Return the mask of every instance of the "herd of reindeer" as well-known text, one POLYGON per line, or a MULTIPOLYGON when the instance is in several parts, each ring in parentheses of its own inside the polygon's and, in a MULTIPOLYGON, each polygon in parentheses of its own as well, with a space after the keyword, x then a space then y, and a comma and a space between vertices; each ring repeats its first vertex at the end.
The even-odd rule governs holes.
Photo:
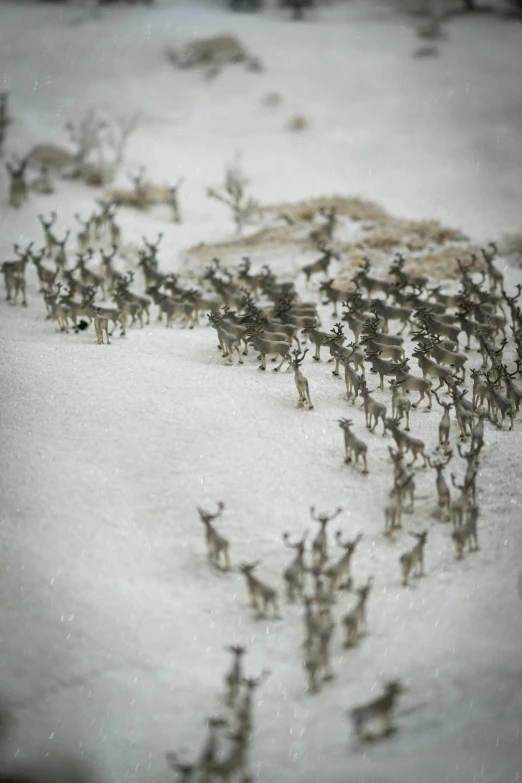
MULTIPOLYGON (((61 332, 82 331, 94 323, 97 344, 108 343, 117 328, 123 337, 130 326, 149 324, 152 304, 157 308, 157 320, 192 328, 204 319, 216 332, 224 363, 243 365, 253 354, 264 372, 270 359, 294 374, 299 408, 313 411, 310 386, 302 368, 310 349, 315 362, 326 354, 335 377, 343 367, 348 401, 355 412, 361 403, 368 432, 391 436, 392 481, 384 511, 384 534, 392 539, 402 526, 403 514, 413 511, 415 499, 415 469, 431 468, 435 472, 436 519, 449 523, 457 559, 478 549, 477 475, 484 442, 485 422, 512 430, 522 395, 514 380, 522 371, 522 313, 518 304, 522 286, 511 296, 505 291, 503 275, 494 263, 498 248, 492 243, 481 251, 482 257, 457 260, 461 278, 451 293, 430 285, 429 278, 407 272, 405 256, 397 252, 385 278, 371 276, 371 263, 366 257, 346 286, 328 277, 331 264, 340 257, 330 248, 339 219, 332 210, 319 213, 320 227, 311 238, 321 257, 302 268, 302 276, 319 296, 312 301, 302 301, 294 280, 281 280, 267 264, 254 273, 250 258, 244 257, 237 267, 226 266, 216 258, 202 273, 196 286, 160 269, 158 255, 162 234, 154 242, 144 239, 137 252, 136 266, 143 275, 144 291, 134 291, 135 270, 121 271, 123 248, 114 201, 100 199, 94 212, 84 221, 78 214, 74 253, 69 248, 72 230, 59 237, 55 231, 56 213, 38 217, 44 234, 41 248, 14 246, 15 258, 2 264, 7 300, 26 305, 26 269, 29 263, 35 267, 48 316, 61 332), (422 439, 409 434, 415 420, 413 412, 421 403, 431 410, 435 401, 442 411, 436 446, 429 453, 422 439), (368 370, 390 396, 388 404, 375 399, 367 381, 368 370), (444 475, 456 452, 465 463, 464 479, 458 484, 456 472, 444 475), (318 304, 334 306, 332 329, 322 328, 318 304), (403 335, 407 326, 415 348, 408 357, 403 335), (393 323, 400 325, 398 334, 389 333, 393 323), (472 355, 478 359, 473 368, 467 366, 472 355), (453 443, 450 436, 455 420, 457 428, 453 443)), ((352 562, 362 535, 347 539, 340 529, 330 538, 329 526, 342 510, 321 514, 311 507, 311 518, 318 531, 308 547, 308 532, 295 539, 285 532, 282 543, 294 553, 283 575, 285 599, 289 604, 301 603, 304 613, 303 663, 307 690, 312 695, 333 677, 330 654, 336 625, 333 608, 342 589, 353 596, 352 609, 339 620, 346 648, 357 646, 366 634, 367 606, 374 577, 359 585, 352 583, 352 562)), ((175 752, 166 757, 181 781, 212 781, 247 780, 247 752, 252 733, 254 694, 269 672, 250 679, 243 670, 245 646, 229 646, 232 662, 224 677, 226 703, 232 715, 210 718, 202 752, 193 763, 183 763, 175 752), (222 751, 220 733, 228 729, 227 751, 222 751)), ((220 501, 215 512, 197 508, 205 532, 208 561, 213 568, 242 573, 254 615, 268 620, 281 618, 278 591, 256 575, 260 561, 231 564, 229 542, 215 527, 225 508, 220 501)), ((380 697, 349 711, 358 740, 378 739, 394 732, 393 709, 404 687, 399 679, 387 682, 380 697)), ((344 461, 366 475, 369 471, 368 445, 356 432, 353 417, 339 419, 344 441, 344 461)), ((412 577, 422 577, 429 529, 413 533, 415 544, 398 558, 399 574, 405 588, 412 577)))

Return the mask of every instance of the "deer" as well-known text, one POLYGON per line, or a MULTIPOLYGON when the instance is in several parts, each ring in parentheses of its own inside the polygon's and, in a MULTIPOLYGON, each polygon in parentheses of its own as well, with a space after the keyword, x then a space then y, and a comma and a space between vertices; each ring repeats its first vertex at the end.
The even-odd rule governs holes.
POLYGON ((237 731, 249 735, 253 732, 253 697, 255 692, 262 684, 270 674, 269 670, 265 669, 258 678, 242 678, 241 683, 244 687, 243 695, 237 707, 235 715, 237 724, 237 731))
POLYGON ((466 483, 460 485, 456 483, 456 477, 453 472, 451 475, 451 480, 454 487, 460 491, 459 495, 456 499, 452 500, 450 510, 452 524, 454 529, 461 527, 464 523, 467 516, 470 504, 470 500, 466 483))
POLYGON ((305 276, 307 286, 309 283, 312 275, 323 272, 326 277, 329 266, 333 258, 340 260, 340 257, 334 251, 323 246, 319 248, 322 253, 321 257, 316 261, 306 265, 301 270, 305 276))
POLYGON ((36 268, 38 278, 40 282, 40 294, 49 286, 53 285, 59 272, 59 269, 51 270, 42 265, 42 260, 45 253, 45 247, 36 255, 32 255, 31 259, 36 268))
POLYGON ((266 371, 266 356, 272 356, 279 357, 281 360, 277 366, 272 371, 277 373, 286 362, 290 366, 293 364, 290 356, 291 343, 284 339, 272 340, 269 335, 265 334, 263 330, 259 328, 255 328, 247 332, 246 343, 251 344, 259 353, 261 357, 261 365, 259 365, 259 370, 266 371))
MULTIPOLYGON (((320 361, 320 352, 321 346, 328 343, 332 339, 332 335, 326 332, 317 329, 316 326, 317 326, 316 322, 311 322, 301 330, 301 333, 306 336, 315 347, 315 353, 313 357, 314 361, 320 361)), ((341 331, 334 341, 342 343, 345 339, 341 331)), ((340 324, 335 326, 340 326, 340 324)))
POLYGON ((241 563, 238 570, 245 576, 249 595, 250 606, 256 610, 259 618, 266 618, 268 610, 271 607, 273 619, 280 619, 280 614, 278 604, 278 598, 277 591, 258 579, 253 573, 254 569, 262 562, 259 560, 252 563, 241 563))
POLYGON ((353 425, 353 421, 343 418, 339 420, 339 425, 343 431, 344 435, 345 451, 345 463, 350 463, 353 456, 355 459, 355 465, 359 463, 359 458, 362 458, 363 464, 363 474, 368 474, 367 459, 367 445, 356 437, 349 428, 353 425))
POLYGON ((428 376, 439 380, 439 386, 432 391, 437 392, 445 383, 448 387, 455 377, 450 368, 442 366, 438 364, 427 356, 427 351, 420 348, 418 348, 412 352, 412 356, 416 358, 424 379, 428 376))
POLYGON ((351 366, 350 358, 342 357, 340 360, 345 369, 345 381, 347 397, 352 399, 353 406, 355 402, 361 390, 364 379, 361 375, 360 377, 351 366))
POLYGON ((331 278, 320 284, 319 289, 320 294, 327 300, 322 302, 325 305, 330 303, 334 305, 333 316, 338 318, 338 304, 343 302, 346 292, 334 286, 335 278, 331 278))
POLYGON ((138 304, 140 308, 140 313, 145 313, 147 318, 146 325, 150 324, 150 310, 151 301, 146 297, 140 296, 135 294, 129 290, 129 286, 134 278, 134 273, 130 270, 126 275, 120 278, 120 282, 117 288, 117 292, 125 301, 138 304))
POLYGON ((380 382, 379 388, 384 391, 384 377, 396 375, 399 369, 407 366, 407 360, 399 364, 386 360, 380 358, 382 352, 380 350, 373 352, 367 350, 365 361, 370 363, 373 371, 379 374, 380 382))
MULTIPOLYGON (((207 314, 210 325, 216 330, 218 335, 219 345, 222 351, 222 355, 230 365, 234 363, 232 359, 234 351, 237 353, 238 360, 238 364, 243 364, 240 348, 240 339, 226 330, 223 324, 223 318, 215 313, 211 312, 207 314)), ((264 367, 259 369, 266 369, 266 362, 264 367)))
POLYGON ((395 380, 396 385, 401 387, 403 391, 407 392, 412 391, 419 391, 419 397, 417 401, 411 404, 411 408, 417 408, 426 395, 428 399, 426 407, 430 411, 432 407, 432 384, 429 379, 416 377, 406 370, 407 360, 396 367, 395 380))
POLYGON ((343 511, 339 506, 333 513, 329 515, 325 513, 316 515, 315 507, 311 506, 310 511, 312 520, 320 525, 320 529, 317 535, 312 542, 312 567, 321 569, 328 558, 327 547, 327 538, 326 529, 327 525, 343 511))
POLYGON ((228 645, 225 649, 233 654, 233 659, 231 667, 225 676, 226 696, 226 703, 228 707, 234 707, 238 697, 241 683, 243 679, 242 662, 243 657, 247 649, 243 646, 228 645))
POLYGON ((428 357, 432 357, 438 364, 448 366, 456 370, 461 372, 461 380, 466 381, 466 369, 465 365, 468 359, 466 355, 452 350, 448 350, 441 345, 443 341, 441 337, 436 336, 426 343, 420 342, 420 346, 421 350, 425 351, 428 357))
POLYGON ((450 391, 454 404, 456 417, 460 432, 460 439, 465 440, 471 432, 474 411, 472 403, 464 398, 468 390, 463 390, 460 394, 455 384, 450 387, 450 391))
POLYGON ((92 311, 94 319, 95 331, 96 332, 97 344, 103 344, 103 335, 105 332, 106 338, 106 343, 110 345, 108 326, 108 318, 98 311, 98 307, 93 307, 92 311))
POLYGON ((349 648, 355 645, 366 628, 367 619, 366 605, 373 583, 373 577, 369 576, 366 584, 356 590, 358 597, 356 604, 353 609, 342 618, 342 623, 346 636, 345 647, 349 648))
POLYGON ((436 487, 438 502, 438 507, 442 510, 446 509, 449 513, 451 508, 451 497, 450 490, 443 474, 444 469, 450 461, 453 455, 452 450, 446 452, 445 459, 436 462, 432 461, 430 457, 427 458, 429 466, 436 471, 436 487))
POLYGON ((513 379, 517 377, 517 372, 509 373, 506 365, 502 364, 502 378, 504 382, 506 391, 506 395, 511 403, 512 409, 516 415, 519 411, 520 407, 520 403, 522 399, 522 391, 514 384, 513 379))
POLYGON ((86 261, 91 259, 95 251, 89 250, 85 253, 76 253, 77 263, 72 272, 79 270, 81 282, 87 285, 92 285, 96 288, 100 288, 102 292, 103 298, 105 298, 105 281, 103 277, 87 268, 86 261))
POLYGON ((310 411, 314 408, 310 397, 308 380, 301 372, 300 367, 309 349, 305 349, 302 353, 297 349, 291 352, 294 357, 290 364, 294 371, 294 376, 296 388, 299 396, 298 407, 302 407, 307 404, 310 411))
POLYGON ((365 314, 361 312, 363 304, 362 297, 357 293, 352 299, 351 301, 346 301, 342 303, 342 306, 348 309, 343 310, 342 321, 347 323, 354 336, 355 343, 358 344, 360 339, 361 334, 367 322, 367 318, 365 314))
POLYGON ((224 758, 213 761, 208 767, 212 781, 221 781, 221 783, 230 783, 233 777, 240 775, 242 780, 251 780, 246 774, 246 755, 248 743, 247 733, 237 732, 229 735, 232 744, 228 754, 224 758))
POLYGON ((210 783, 212 768, 218 757, 219 743, 218 736, 219 730, 228 726, 228 721, 221 717, 211 717, 207 720, 208 730, 208 734, 201 752, 195 765, 197 769, 201 772, 201 776, 203 783, 210 783))
POLYGON ((219 569, 226 571, 230 570, 229 541, 219 534, 212 524, 215 520, 221 517, 225 507, 223 502, 219 500, 216 513, 210 513, 199 507, 196 508, 199 514, 200 520, 205 527, 207 550, 207 555, 209 562, 219 569))
POLYGON ((398 425, 404 416, 406 420, 405 431, 409 432, 410 428, 409 416, 411 405, 410 401, 404 393, 400 385, 399 386, 395 380, 388 380, 392 394, 392 418, 398 425))
POLYGON ((405 451, 411 451, 413 458, 409 465, 410 467, 415 463, 419 454, 423 459, 423 467, 427 467, 427 461, 425 453, 425 443, 419 439, 409 436, 406 432, 399 429, 397 425, 392 419, 386 418, 384 421, 385 429, 389 429, 401 454, 405 451))
POLYGON ((366 427, 373 433, 375 430, 380 418, 383 424, 383 436, 386 434, 386 428, 384 424, 386 416, 386 405, 378 402, 371 397, 365 380, 361 385, 361 395, 363 400, 366 422, 366 427), (372 417, 375 419, 372 427, 372 417))
POLYGON ((102 250, 100 251, 103 273, 105 277, 109 293, 112 293, 116 288, 120 280, 120 274, 113 267, 112 263, 118 251, 118 246, 115 244, 111 244, 111 253, 107 253, 102 250))
POLYGON ((453 406, 453 402, 449 403, 446 403, 439 398, 435 390, 434 391, 435 396, 438 403, 443 409, 443 414, 438 428, 439 440, 438 448, 447 449, 449 446, 449 440, 451 424, 449 412, 453 406))
POLYGON ((342 537, 342 533, 339 529, 336 534, 335 540, 337 545, 345 551, 337 562, 325 568, 323 572, 328 582, 328 593, 331 600, 333 600, 334 589, 342 587, 341 580, 346 579, 345 585, 351 585, 350 571, 351 569, 351 563, 356 547, 362 538, 362 534, 358 534, 354 539, 343 542, 342 537))
POLYGON ((400 336, 408 324, 411 324, 413 308, 407 307, 400 307, 392 305, 387 305, 380 300, 374 300, 370 311, 382 319, 384 332, 387 333, 389 329, 388 324, 389 320, 397 320, 403 325, 399 332, 400 336))
POLYGON ((46 305, 50 308, 51 316, 58 324, 58 331, 62 331, 69 332, 68 325, 68 320, 72 309, 65 304, 57 302, 60 292, 61 284, 57 284, 56 289, 48 289, 44 296, 46 305))
POLYGON ((410 573, 413 572, 415 577, 421 577, 424 573, 424 548, 426 544, 428 531, 424 531, 421 533, 411 533, 409 534, 417 539, 417 543, 413 548, 402 555, 399 559, 400 566, 403 579, 402 586, 408 586, 410 573))
POLYGON ((283 540, 286 547, 295 550, 295 556, 292 562, 284 571, 283 576, 285 583, 287 600, 291 603, 295 602, 296 594, 301 597, 304 587, 304 580, 306 571, 306 567, 304 562, 305 542, 308 534, 307 531, 297 543, 292 544, 289 539, 289 534, 285 532, 283 535, 283 540))
POLYGON ((473 445, 467 454, 464 454, 459 444, 458 447, 458 452, 460 457, 466 461, 466 470, 464 480, 464 489, 470 499, 474 504, 476 501, 476 477, 479 466, 479 457, 482 444, 480 446, 473 448, 473 445))
MULTIPOLYGON (((82 230, 77 234, 78 250, 80 254, 86 254, 91 245, 92 235, 93 216, 91 215, 85 222, 77 212, 74 216, 77 222, 82 226, 82 230)), ((48 239, 47 227, 42 223, 45 232, 46 242, 48 239)), ((52 249, 48 248, 48 255, 51 255, 52 249)), ((49 238, 52 244, 53 235, 51 234, 49 238)), ((57 213, 51 213, 54 215, 57 213)))
POLYGON ((391 281, 378 279, 371 277, 368 273, 371 267, 371 261, 366 257, 364 257, 362 266, 357 272, 353 278, 353 281, 357 288, 364 287, 369 295, 367 296, 372 296, 374 293, 381 292, 385 295, 386 299, 389 295, 393 284, 391 281))
POLYGON ((484 444, 484 420, 487 416, 487 414, 481 411, 476 418, 471 429, 471 451, 478 453, 484 444))
POLYGON ((388 272, 397 279, 397 283, 402 287, 406 287, 408 286, 415 291, 421 291, 425 290, 429 282, 429 278, 425 276, 407 274, 404 270, 405 258, 401 253, 397 252, 394 260, 388 272))
POLYGON ((408 513, 413 511, 415 490, 415 476, 414 472, 408 470, 404 464, 404 460, 402 452, 398 451, 394 451, 391 447, 387 447, 394 465, 394 485, 395 493, 399 500, 402 510, 406 511, 404 507, 404 502, 407 495, 409 498, 409 505, 407 510, 408 513))
POLYGON ((510 420, 510 425, 509 430, 513 430, 513 413, 511 401, 508 397, 500 393, 495 387, 499 379, 492 383, 487 372, 485 373, 487 390, 486 396, 488 411, 488 415, 496 426, 501 428, 507 415, 510 420), (501 418, 499 422, 499 414, 501 418))
POLYGON ((57 215, 56 211, 51 211, 50 220, 46 220, 42 214, 38 214, 38 219, 43 229, 46 249, 46 253, 49 258, 52 257, 53 253, 58 247, 58 240, 51 230, 57 219, 57 215))
POLYGON ((429 310, 417 310, 414 315, 419 320, 420 320, 425 330, 433 335, 445 337, 449 339, 457 345, 460 332, 460 327, 442 322, 442 321, 434 317, 429 310))
POLYGON ((487 385, 484 377, 484 372, 479 370, 471 369, 470 374, 473 381, 472 400, 473 410, 476 411, 479 407, 483 405, 487 395, 487 385))
POLYGON ((455 545, 458 559, 462 559, 464 549, 467 543, 470 552, 478 550, 477 523, 479 510, 477 506, 473 504, 468 511, 468 517, 466 523, 458 528, 453 530, 452 535, 452 539, 455 545))
POLYGON ((378 331, 379 324, 381 319, 374 311, 371 318, 366 318, 364 321, 362 334, 364 338, 368 337, 382 345, 402 347, 404 343, 404 338, 399 335, 391 335, 387 333, 378 331))
POLYGON ((375 739, 376 735, 365 733, 365 728, 367 723, 377 720, 381 721, 383 726, 380 736, 387 736, 394 732, 395 728, 392 722, 391 715, 398 696, 405 690, 399 680, 393 680, 386 684, 383 695, 361 706, 352 709, 349 713, 354 726, 355 733, 359 739, 375 739))
POLYGON ((28 198, 29 193, 25 177, 25 172, 29 162, 29 156, 25 157, 26 158, 14 160, 5 164, 8 173, 10 177, 9 204, 15 208, 19 208, 28 198))

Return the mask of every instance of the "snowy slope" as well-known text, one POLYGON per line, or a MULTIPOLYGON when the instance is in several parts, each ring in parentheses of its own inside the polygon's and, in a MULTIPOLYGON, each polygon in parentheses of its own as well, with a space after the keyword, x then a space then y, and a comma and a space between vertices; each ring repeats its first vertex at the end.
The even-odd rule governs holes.
MULTIPOLYGON (((209 329, 167 330, 155 323, 103 348, 93 344, 93 332, 62 336, 47 320, 31 269, 27 311, 0 303, 2 548, 1 691, 16 718, 3 749, 7 761, 67 753, 92 764, 101 780, 170 781, 163 754, 172 748, 191 759, 202 745, 206 717, 223 709, 222 678, 229 661, 224 644, 246 643, 248 673, 272 672, 257 695, 251 769, 259 781, 401 781, 502 783, 521 775, 522 681, 522 606, 516 590, 522 541, 519 423, 512 434, 489 427, 480 473, 480 552, 456 563, 448 528, 432 520, 434 476, 419 470, 417 511, 405 520, 410 531, 430 526, 426 578, 407 591, 400 586, 397 558, 412 542, 405 532, 393 543, 382 537, 382 509, 391 478, 387 438, 368 434, 370 475, 366 477, 344 465, 338 417, 352 415, 361 434, 364 415, 345 401, 344 384, 331 376, 328 365, 306 363, 315 412, 298 410, 292 375, 261 375, 252 359, 242 368, 223 365, 209 329), (376 576, 369 606, 369 634, 355 650, 344 651, 339 630, 333 642, 336 679, 316 696, 307 695, 301 662, 302 610, 282 603, 283 621, 257 622, 249 610, 242 576, 209 570, 196 506, 213 507, 220 498, 227 504, 220 530, 230 539, 233 563, 261 558, 260 575, 282 590, 281 572, 290 559, 281 532, 312 529, 308 508, 345 509, 339 523, 346 534, 365 533, 353 563, 356 583, 376 576), (387 742, 360 750, 352 741, 345 710, 373 696, 392 675, 402 677, 409 687, 399 710, 400 732, 387 742)), ((407 23, 381 6, 355 2, 321 11, 313 23, 293 25, 272 11, 263 16, 233 16, 198 3, 160 3, 156 8, 113 9, 77 25, 79 10, 12 1, 1 6, 0 65, 16 121, 8 136, 8 152, 23 152, 39 141, 65 143, 64 122, 94 103, 142 114, 123 172, 145 164, 153 180, 187 179, 182 191, 183 225, 174 226, 160 207, 146 215, 120 213, 126 243, 165 231, 159 263, 167 271, 186 267, 185 249, 197 242, 230 238, 233 228, 222 206, 205 198, 205 187, 221 182, 224 165, 240 149, 255 197, 269 203, 336 192, 374 199, 398 216, 440 219, 482 242, 519 229, 522 201, 519 177, 521 27, 483 18, 455 21, 437 59, 412 60, 417 41, 407 23), (267 66, 262 75, 231 67, 211 83, 195 72, 175 72, 163 57, 164 46, 197 35, 235 32, 267 66), (310 130, 294 136, 284 128, 296 112, 310 117, 310 130), (261 97, 276 89, 284 98, 280 108, 266 109, 261 97)), ((90 213, 95 192, 77 184, 61 182, 56 197, 35 197, 17 213, 7 207, 5 176, 0 211, 2 260, 11 256, 12 243, 42 237, 36 214, 58 208, 61 234, 77 212, 90 213)), ((412 432, 435 447, 439 414, 419 411, 412 416, 412 432)), ((305 262, 291 254, 280 261, 283 272, 305 262)), ((519 269, 504 268, 510 288, 522 280, 519 269)), ((348 595, 335 607, 338 618, 349 607, 348 595)))

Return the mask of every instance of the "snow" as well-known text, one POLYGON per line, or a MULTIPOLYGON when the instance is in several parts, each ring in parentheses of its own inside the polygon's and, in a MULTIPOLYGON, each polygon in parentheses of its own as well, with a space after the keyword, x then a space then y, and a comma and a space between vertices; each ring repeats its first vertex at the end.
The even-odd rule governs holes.
MULTIPOLYGON (((29 271, 27 310, 0 303, 2 548, 1 693, 14 718, 3 746, 3 764, 41 759, 42 768, 67 755, 85 762, 100 780, 162 783, 172 779, 163 755, 170 749, 193 759, 202 744, 207 716, 224 712, 222 681, 229 659, 225 644, 245 643, 248 674, 271 673, 256 695, 251 770, 258 781, 347 781, 439 783, 508 783, 522 775, 522 608, 517 590, 521 545, 520 424, 511 433, 488 427, 479 477, 480 551, 457 563, 448 528, 430 517, 435 502, 434 475, 418 470, 416 511, 405 520, 408 531, 429 527, 425 578, 406 590, 400 586, 398 557, 413 542, 405 531, 393 543, 384 538, 382 508, 392 479, 386 438, 365 433, 363 414, 346 402, 343 383, 331 376, 328 364, 305 363, 315 411, 298 410, 292 374, 262 375, 250 358, 242 368, 223 365, 210 329, 168 330, 154 322, 103 348, 95 345, 92 331, 71 335, 57 334, 38 295, 34 270, 29 271), (338 521, 346 535, 365 534, 352 562, 356 584, 376 576, 369 602, 369 633, 355 650, 343 650, 340 629, 333 640, 336 679, 315 696, 307 695, 301 659, 302 609, 282 602, 282 621, 255 621, 241 575, 210 570, 196 505, 213 508, 219 499, 227 504, 219 530, 231 541, 232 563, 261 558, 260 576, 283 592, 281 573, 290 559, 281 535, 313 528, 308 507, 345 509, 338 521), (400 730, 391 740, 362 749, 353 742, 345 711, 375 695, 387 678, 398 676, 409 686, 396 717, 400 730), (369 477, 344 464, 340 416, 351 416, 369 448, 369 477)), ((412 59, 418 41, 407 21, 386 5, 358 2, 327 6, 309 22, 293 25, 274 10, 262 15, 233 15, 200 2, 163 2, 152 8, 109 9, 78 24, 79 9, 13 1, 2 6, 0 65, 16 123, 8 129, 7 151, 22 153, 37 142, 67 143, 63 123, 99 103, 122 113, 142 113, 121 176, 145 163, 151 180, 187 179, 181 190, 182 226, 168 222, 168 211, 158 207, 145 215, 120 211, 125 244, 164 232, 160 268, 187 270, 186 249, 197 242, 229 239, 234 228, 223 206, 206 198, 205 188, 222 182, 224 166, 240 150, 252 194, 264 204, 334 193, 372 198, 398 217, 437 218, 480 242, 520 230, 522 191, 520 186, 522 30, 518 24, 483 17, 454 19, 437 58, 412 59), (234 65, 210 82, 194 71, 176 72, 163 56, 165 47, 192 37, 221 32, 235 33, 267 66, 260 75, 234 65), (311 127, 299 135, 287 132, 286 123, 298 112, 309 118, 311 127), (284 97, 280 107, 266 108, 261 99, 274 90, 284 97)), ((8 208, 4 175, 0 207, 1 259, 11 258, 13 242, 42 239, 36 215, 59 209, 59 234, 74 224, 73 213, 90 214, 97 192, 76 183, 60 182, 55 197, 34 196, 19 212, 8 208)), ((411 433, 436 446, 439 412, 413 413, 411 433)), ((282 275, 308 261, 291 252, 277 263, 282 275)), ((502 264, 509 288, 521 281, 520 269, 502 264)), ((334 609, 338 618, 351 606, 344 594, 334 609)))

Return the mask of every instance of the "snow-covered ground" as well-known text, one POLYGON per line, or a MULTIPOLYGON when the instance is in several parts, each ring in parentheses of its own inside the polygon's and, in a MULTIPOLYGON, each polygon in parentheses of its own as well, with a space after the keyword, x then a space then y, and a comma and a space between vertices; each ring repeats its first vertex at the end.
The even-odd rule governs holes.
MULTIPOLYGON (((521 520, 520 423, 509 433, 489 426, 479 475, 480 551, 457 563, 448 528, 431 518, 435 496, 433 474, 418 470, 416 512, 406 519, 406 530, 429 528, 425 578, 408 589, 401 588, 397 558, 412 542, 405 531, 394 543, 384 538, 382 509, 391 480, 386 438, 365 433, 363 414, 350 405, 326 364, 306 364, 315 411, 298 410, 292 375, 262 375, 251 359, 242 368, 223 365, 209 329, 169 330, 155 323, 103 348, 93 344, 93 333, 57 334, 38 295, 34 270, 29 270, 28 309, 1 304, 1 605, 0 691, 14 719, 3 747, 4 762, 68 754, 91 764, 101 780, 163 783, 171 779, 163 754, 170 749, 192 759, 202 744, 207 716, 223 712, 222 678, 230 659, 225 644, 247 644, 247 673, 271 672, 256 696, 251 771, 258 781, 509 783, 522 776, 522 605, 517 589, 522 541, 521 520), (261 558, 260 576, 282 589, 281 572, 290 559, 281 534, 313 530, 308 507, 345 509, 338 522, 347 535, 365 534, 353 561, 356 584, 376 576, 369 604, 369 633, 355 650, 343 651, 340 630, 334 640, 335 680, 314 697, 306 693, 301 659, 302 609, 282 603, 282 621, 256 621, 249 610, 242 576, 211 571, 195 506, 213 507, 219 499, 227 505, 220 529, 230 540, 233 563, 261 558), (409 686, 396 717, 401 731, 385 742, 361 749, 354 744, 345 711, 376 694, 387 678, 398 676, 409 686), (352 416, 369 447, 369 477, 344 466, 339 416, 352 416)), ((197 242, 227 240, 234 230, 223 206, 205 196, 206 188, 222 181, 224 165, 240 150, 253 194, 264 204, 334 193, 371 198, 399 217, 436 218, 484 242, 521 229, 522 31, 520 25, 482 16, 455 19, 435 58, 413 59, 418 42, 408 22, 383 4, 359 2, 328 6, 304 24, 293 24, 274 11, 261 15, 234 15, 201 3, 164 1, 153 8, 114 8, 79 24, 79 9, 21 2, 3 3, 0 15, 0 73, 12 97, 7 152, 24 154, 36 142, 67 143, 63 124, 94 104, 142 115, 121 174, 145 164, 152 180, 187 178, 180 195, 184 224, 175 226, 161 207, 145 215, 120 211, 125 243, 165 232, 159 263, 167 272, 188 266, 183 251, 197 242), (262 74, 231 66, 210 83, 193 71, 176 72, 163 56, 165 47, 194 36, 232 31, 266 64, 262 74), (305 114, 311 126, 299 135, 285 129, 294 114, 305 114), (282 105, 268 109, 261 98, 277 90, 282 105)), ((56 196, 34 196, 19 212, 7 207, 7 177, 3 174, 0 210, 1 261, 12 256, 12 242, 42 239, 37 214, 59 209, 59 234, 74 224, 73 213, 90 214, 97 193, 77 183, 60 182, 56 196)), ((412 433, 436 446, 439 409, 412 414, 412 433)), ((295 252, 279 262, 284 273, 305 263, 295 252)), ((522 280, 519 269, 502 264, 509 288, 522 280)), ((337 618, 351 605, 348 594, 335 608, 337 618)))

